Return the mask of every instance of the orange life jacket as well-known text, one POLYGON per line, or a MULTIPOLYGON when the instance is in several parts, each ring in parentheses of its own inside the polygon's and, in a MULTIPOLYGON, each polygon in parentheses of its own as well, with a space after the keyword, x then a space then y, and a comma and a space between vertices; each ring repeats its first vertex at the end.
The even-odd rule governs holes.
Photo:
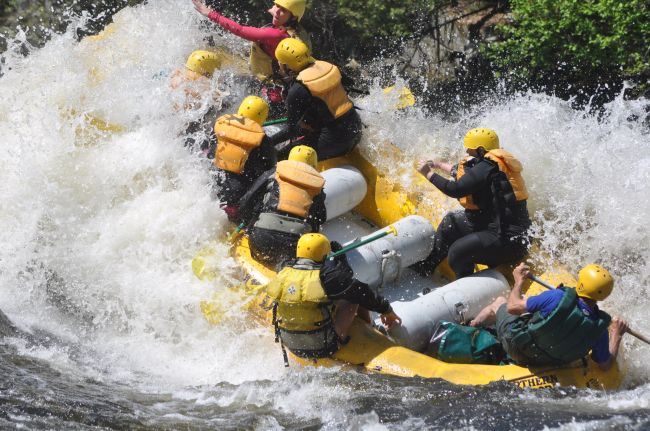
POLYGON ((342 76, 337 66, 327 62, 317 60, 314 64, 308 67, 299 73, 297 79, 305 85, 313 96, 324 101, 333 117, 338 118, 346 113, 354 107, 341 83, 342 76))
POLYGON ((263 128, 256 122, 242 116, 232 114, 228 114, 220 117, 216 120, 214 128, 215 135, 218 140, 214 163, 218 168, 238 174, 241 174, 251 151, 260 146, 265 136, 263 128))
POLYGON ((314 197, 322 191, 325 180, 314 168, 305 163, 296 161, 283 160, 277 163, 275 178, 279 186, 279 201, 277 209, 303 218, 307 218, 314 197))
MULTIPOLYGON (((521 174, 523 167, 521 163, 511 154, 505 150, 501 149, 496 149, 488 152, 483 157, 497 163, 499 170, 505 174, 506 178, 514 193, 514 201, 523 201, 529 198, 528 192, 523 178, 521 174)), ((465 209, 476 210, 480 208, 474 203, 472 195, 469 195, 459 198, 459 202, 465 209)), ((464 175, 465 165, 472 157, 466 156, 458 164, 456 180, 459 180, 464 175)), ((506 198, 506 204, 511 204, 516 202, 509 202, 506 198)))

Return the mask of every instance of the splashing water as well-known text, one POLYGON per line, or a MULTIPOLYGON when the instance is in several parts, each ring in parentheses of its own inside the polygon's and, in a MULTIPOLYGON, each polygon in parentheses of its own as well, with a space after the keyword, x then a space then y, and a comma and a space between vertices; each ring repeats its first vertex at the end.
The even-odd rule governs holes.
MULTIPOLYGON (((234 310, 220 327, 209 327, 200 314, 199 302, 214 291, 236 284, 242 277, 224 242, 218 244, 222 273, 213 285, 196 281, 188 264, 194 253, 213 239, 224 238, 231 226, 210 193, 209 161, 184 147, 184 125, 201 117, 209 107, 213 90, 225 95, 224 106, 245 96, 245 87, 229 69, 218 72, 195 110, 175 111, 182 98, 169 88, 169 76, 194 49, 206 48, 202 38, 217 31, 202 28, 192 5, 165 0, 122 10, 104 37, 74 41, 74 26, 25 58, 6 51, 0 86, 0 223, 0 308, 19 330, 15 333, 2 328, 1 365, 16 398, 0 397, 9 412, 0 421, 62 428, 71 424, 168 426, 276 429, 291 427, 370 429, 429 427, 501 428, 517 417, 564 429, 614 428, 647 423, 650 368, 647 364, 648 349, 629 337, 624 340, 629 367, 627 389, 609 395, 587 391, 554 390, 525 393, 502 385, 485 388, 459 388, 447 384, 317 369, 285 371, 279 350, 270 333, 234 310), (61 412, 71 405, 85 406, 96 414, 74 419, 61 412), (495 403, 505 404, 502 418, 489 417, 495 403), (103 130, 93 119, 120 126, 115 132, 103 130), (27 412, 16 399, 44 410, 27 412), (29 378, 42 382, 39 390, 30 389, 29 378)), ((459 159, 462 137, 468 128, 484 126, 498 130, 501 144, 523 161, 539 245, 551 263, 562 262, 573 271, 594 260, 611 269, 617 280, 615 292, 603 308, 628 319, 636 331, 650 333, 644 310, 650 301, 646 286, 650 278, 650 238, 644 222, 650 212, 645 185, 650 178, 650 140, 640 121, 627 120, 635 115, 643 119, 645 101, 613 100, 601 121, 554 97, 530 93, 479 106, 455 120, 441 119, 416 108, 394 113, 376 85, 367 98, 358 101, 367 128, 361 147, 379 158, 379 166, 398 177, 419 158, 459 159), (399 146, 407 157, 398 164, 381 159, 381 148, 389 141, 399 146)), ((218 45, 241 52, 243 43, 232 36, 217 36, 218 45)))

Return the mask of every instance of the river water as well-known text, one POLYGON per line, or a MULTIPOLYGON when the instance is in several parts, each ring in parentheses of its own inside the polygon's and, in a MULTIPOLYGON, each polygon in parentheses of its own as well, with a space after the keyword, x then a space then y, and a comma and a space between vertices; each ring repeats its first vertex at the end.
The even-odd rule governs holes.
MULTIPOLYGON (((195 279, 188 264, 197 250, 232 229, 216 202, 210 199, 209 161, 183 147, 184 124, 203 115, 210 100, 188 112, 173 109, 183 96, 169 90, 169 74, 212 33, 219 45, 242 49, 241 41, 201 26, 190 3, 163 0, 121 11, 115 17, 115 32, 98 41, 75 42, 73 34, 80 21, 25 58, 9 50, 2 55, 4 75, 0 79, 0 323, 0 427, 8 429, 345 429, 357 430, 412 429, 650 429, 650 351, 628 335, 624 341, 627 372, 623 389, 611 392, 563 388, 524 391, 503 383, 482 387, 459 387, 444 382, 370 375, 347 369, 284 369, 281 354, 271 335, 234 307, 220 326, 209 326, 202 317, 198 302, 242 279, 225 243, 218 242, 221 275, 213 284, 195 279), (91 125, 84 111, 124 129, 104 133, 91 125)), ((387 141, 400 146, 407 156, 400 164, 383 166, 397 176, 419 157, 459 158, 464 131, 481 125, 497 129, 503 146, 522 160, 531 194, 530 207, 546 258, 537 263, 562 262, 573 271, 585 262, 598 261, 613 271, 617 288, 602 308, 628 319, 636 330, 649 335, 650 240, 647 225, 650 207, 646 185, 650 179, 650 139, 641 122, 646 101, 613 100, 600 121, 556 98, 533 93, 495 100, 449 120, 416 109, 395 114, 377 86, 369 97, 358 100, 367 129, 361 145, 367 153, 377 154, 387 141)), ((212 89, 220 91, 225 105, 235 103, 244 95, 243 85, 226 69, 212 79, 212 89)))

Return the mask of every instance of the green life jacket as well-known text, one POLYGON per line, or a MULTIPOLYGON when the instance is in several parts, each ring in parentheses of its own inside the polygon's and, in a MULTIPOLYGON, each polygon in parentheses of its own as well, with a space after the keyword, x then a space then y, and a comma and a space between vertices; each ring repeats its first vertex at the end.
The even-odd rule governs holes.
POLYGON ((565 292, 557 307, 547 317, 543 317, 540 312, 535 312, 529 320, 519 319, 515 321, 510 329, 509 355, 518 362, 530 365, 551 365, 568 363, 584 357, 591 349, 598 339, 608 327, 612 318, 606 313, 599 310, 597 319, 593 319, 584 313, 577 305, 578 298, 575 288, 560 288, 565 292))

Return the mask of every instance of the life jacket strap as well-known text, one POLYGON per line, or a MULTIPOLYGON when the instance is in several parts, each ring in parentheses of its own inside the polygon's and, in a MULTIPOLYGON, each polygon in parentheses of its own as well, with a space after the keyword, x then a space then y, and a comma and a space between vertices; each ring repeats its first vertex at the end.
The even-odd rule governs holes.
POLYGON ((277 316, 278 302, 274 301, 272 313, 272 322, 274 326, 275 338, 275 342, 277 343, 279 342, 283 356, 284 366, 289 368, 288 356, 284 344, 280 335, 280 331, 279 322, 277 316))

